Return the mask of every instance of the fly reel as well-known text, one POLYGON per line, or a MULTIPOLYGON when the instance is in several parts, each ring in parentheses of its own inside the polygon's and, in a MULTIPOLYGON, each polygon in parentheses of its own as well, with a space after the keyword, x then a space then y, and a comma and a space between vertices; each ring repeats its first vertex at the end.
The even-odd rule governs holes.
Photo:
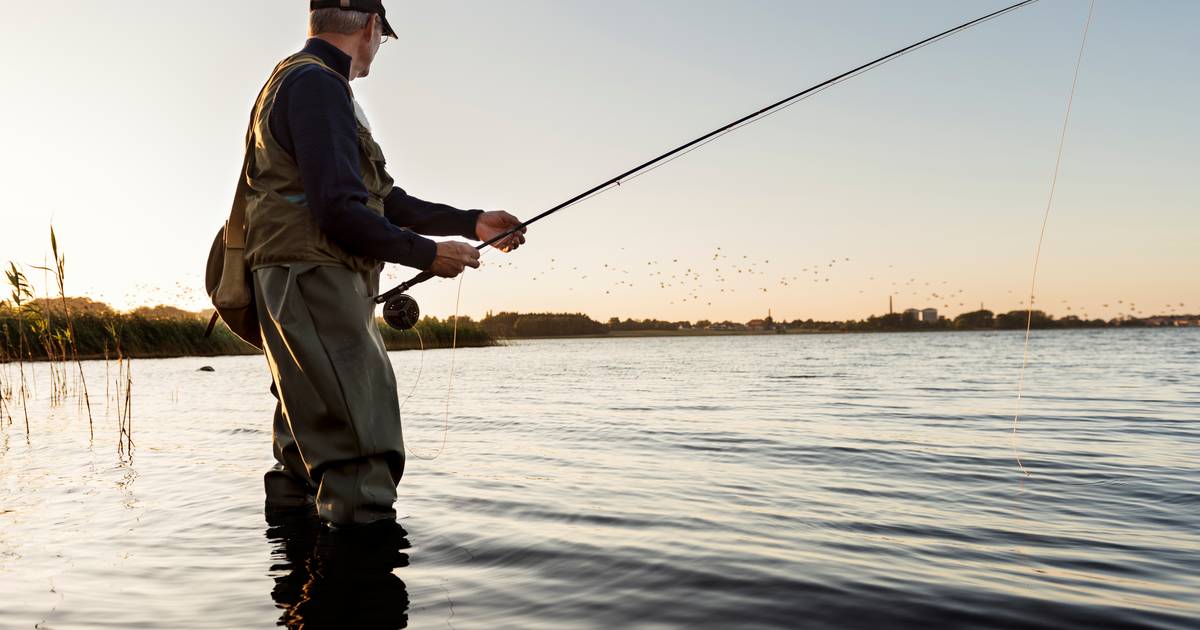
POLYGON ((417 324, 420 318, 420 310, 417 301, 407 294, 401 293, 388 298, 384 303, 383 310, 383 318, 390 327, 397 330, 410 330, 417 324))

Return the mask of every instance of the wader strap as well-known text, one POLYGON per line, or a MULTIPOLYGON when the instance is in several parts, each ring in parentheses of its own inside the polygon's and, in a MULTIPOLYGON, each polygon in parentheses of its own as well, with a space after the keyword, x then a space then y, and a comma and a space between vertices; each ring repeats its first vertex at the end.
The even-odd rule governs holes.
POLYGON ((213 315, 212 315, 204 333, 202 338, 209 338, 212 333, 219 318, 220 317, 219 312, 214 311, 213 315))

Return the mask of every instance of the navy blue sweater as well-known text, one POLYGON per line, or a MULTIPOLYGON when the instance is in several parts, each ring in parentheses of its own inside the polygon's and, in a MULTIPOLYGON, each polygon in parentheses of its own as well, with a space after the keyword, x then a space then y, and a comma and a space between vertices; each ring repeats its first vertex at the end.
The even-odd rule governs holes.
MULTIPOLYGON (((385 216, 380 216, 365 205, 369 195, 360 173, 360 153, 354 106, 343 83, 318 66, 305 66, 291 73, 281 85, 269 122, 270 130, 277 142, 297 161, 307 204, 321 230, 336 244, 349 253, 425 270, 432 264, 436 253, 436 242, 418 235, 476 237, 475 226, 480 210, 465 211, 413 197, 397 186, 385 200, 385 216)), ((316 56, 348 80, 351 67, 351 57, 327 42, 313 37, 302 51, 316 56)))

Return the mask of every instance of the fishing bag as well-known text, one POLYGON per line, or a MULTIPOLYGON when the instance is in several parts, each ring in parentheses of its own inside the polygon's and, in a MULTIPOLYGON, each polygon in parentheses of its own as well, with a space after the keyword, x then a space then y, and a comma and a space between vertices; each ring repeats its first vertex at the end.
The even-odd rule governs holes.
POLYGON ((228 221, 218 232, 210 250, 206 271, 206 290, 212 301, 215 311, 205 332, 205 337, 211 335, 218 317, 223 320, 231 331, 244 341, 261 350, 263 346, 252 285, 251 271, 244 255, 246 234, 245 215, 249 191, 248 178, 253 149, 253 129, 254 113, 247 133, 244 160, 228 221))

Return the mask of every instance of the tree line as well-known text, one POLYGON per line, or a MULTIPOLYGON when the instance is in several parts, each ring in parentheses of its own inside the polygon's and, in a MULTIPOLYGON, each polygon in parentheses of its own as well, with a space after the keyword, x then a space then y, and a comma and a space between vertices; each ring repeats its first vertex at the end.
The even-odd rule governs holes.
MULTIPOLYGON (((911 314, 897 313, 871 316, 863 320, 823 321, 811 319, 797 319, 787 322, 776 322, 767 317, 754 331, 835 332, 935 331, 940 330, 1024 330, 1027 323, 1034 329, 1137 327, 1150 325, 1146 319, 1084 319, 1073 315, 1057 318, 1040 310, 1016 310, 998 314, 985 309, 960 314, 952 319, 943 317, 934 322, 924 322, 911 314)), ((501 312, 487 315, 478 325, 490 335, 502 338, 513 338, 604 335, 615 332, 701 330, 726 331, 749 330, 746 324, 728 321, 699 320, 694 322, 685 320, 673 321, 650 319, 611 318, 606 322, 601 322, 581 313, 531 313, 501 312)))

